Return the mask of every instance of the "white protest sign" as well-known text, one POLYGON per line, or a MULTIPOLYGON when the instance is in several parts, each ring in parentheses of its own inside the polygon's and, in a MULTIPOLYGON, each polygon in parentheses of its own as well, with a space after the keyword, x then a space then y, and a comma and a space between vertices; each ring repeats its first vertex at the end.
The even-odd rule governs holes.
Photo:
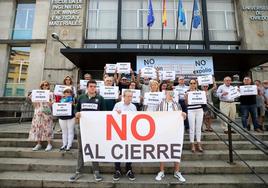
POLYGON ((67 87, 64 85, 55 85, 54 91, 54 95, 63 96, 63 90, 67 87))
POLYGON ((198 81, 198 84, 201 85, 206 85, 213 84, 213 80, 212 75, 204 75, 206 76, 201 76, 197 77, 198 81))
POLYGON ((144 100, 143 104, 146 105, 156 105, 160 104, 161 100, 162 102, 163 97, 163 93, 161 92, 146 92, 144 96, 144 100))
POLYGON ((185 86, 187 87, 183 86, 179 86, 179 85, 175 87, 173 91, 176 91, 174 92, 178 93, 180 99, 184 99, 184 96, 186 92, 189 88, 190 87, 185 86))
POLYGON ((141 77, 142 77, 145 78, 143 77, 151 78, 155 79, 157 77, 156 70, 155 68, 149 67, 144 67, 146 68, 142 68, 141 71, 141 77))
POLYGON ((188 104, 190 105, 203 104, 207 104, 207 100, 205 91, 190 91, 192 92, 188 92, 188 104))
POLYGON ((108 73, 115 73, 117 66, 116 64, 106 64, 106 68, 105 72, 108 73))
POLYGON ((117 86, 100 86, 100 95, 104 97, 104 99, 118 99, 119 95, 119 87, 117 86))
POLYGON ((174 112, 123 112, 119 115, 117 112, 91 111, 82 111, 81 113, 80 124, 83 156, 84 162, 94 161, 101 162, 137 162, 141 163, 146 162, 180 162, 182 150, 184 133, 183 118, 180 112, 176 111, 174 112))
POLYGON ((175 71, 162 71, 162 80, 175 80, 175 71))
POLYGON ((123 99, 123 95, 125 90, 131 90, 133 94, 132 99, 132 103, 140 103, 141 98, 140 100, 141 94, 141 90, 133 89, 122 89, 122 101, 123 99))
POLYGON ((80 80, 80 89, 82 90, 86 90, 87 88, 87 84, 88 80, 80 80))
POLYGON ((97 84, 97 87, 96 87, 98 91, 100 88, 100 86, 104 86, 104 81, 98 80, 96 80, 97 84))
POLYGON ((48 90, 32 90, 31 98, 32 102, 49 102, 50 98, 50 91, 48 90))
POLYGON ((229 90, 227 97, 228 100, 232 100, 240 96, 240 94, 238 90, 238 87, 233 87, 230 89, 229 90))
POLYGON ((68 116, 72 115, 72 104, 70 103, 53 103, 52 110, 53 108, 53 116, 68 116))
POLYGON ((240 86, 240 95, 242 96, 253 95, 257 95, 257 86, 255 85, 242 85, 244 86, 240 86))
POLYGON ((117 73, 122 73, 129 74, 130 73, 130 69, 131 69, 130 63, 124 62, 118 62, 116 65, 117 69, 117 73))

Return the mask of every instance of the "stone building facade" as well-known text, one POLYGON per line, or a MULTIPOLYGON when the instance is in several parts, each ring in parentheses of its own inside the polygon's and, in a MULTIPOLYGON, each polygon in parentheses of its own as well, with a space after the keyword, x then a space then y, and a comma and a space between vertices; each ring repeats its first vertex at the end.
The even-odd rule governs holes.
MULTIPOLYGON (((90 48, 94 49, 99 48, 141 48, 145 45, 141 41, 147 41, 147 32, 146 21, 148 6, 148 0, 137 1, 129 0, 37 0, 0 0, 0 96, 22 96, 21 92, 16 91, 10 92, 10 88, 24 88, 23 95, 35 88, 37 88, 42 80, 49 80, 52 84, 61 83, 65 75, 70 75, 76 83, 81 75, 82 71, 60 53, 60 48, 64 48, 59 42, 51 37, 52 33, 57 33, 62 41, 73 48, 90 48), (11 56, 22 49, 29 54, 29 64, 27 68, 27 79, 23 82, 8 77, 9 73, 13 69, 12 64, 11 56), (127 44, 120 44, 125 41, 127 44)), ((199 2, 201 12, 207 11, 207 16, 203 16, 203 20, 208 20, 201 25, 201 29, 193 30, 192 41, 198 41, 191 46, 194 48, 200 49, 199 41, 205 41, 203 32, 208 31, 208 36, 215 41, 215 45, 210 45, 209 49, 248 50, 268 50, 268 0, 220 0, 216 2, 211 0, 199 2)), ((177 0, 167 3, 168 19, 168 25, 166 33, 166 38, 167 42, 166 48, 169 48, 168 43, 175 36, 176 24, 175 20, 177 8, 177 0)), ((179 30, 179 40, 184 42, 188 40, 188 33, 190 30, 189 22, 192 12, 192 0, 185 0, 184 6, 188 23, 179 30)), ((253 78, 268 79, 267 68, 267 64, 253 69, 253 78)), ((160 39, 159 35, 161 28, 157 22, 152 28, 151 37, 156 42, 160 39)), ((156 18, 159 18, 161 13, 161 0, 154 0, 156 18)), ((182 45, 177 48, 187 48, 187 45, 182 45)), ((159 47, 156 43, 154 48, 159 47)), ((22 74, 21 69, 19 74, 22 74)))

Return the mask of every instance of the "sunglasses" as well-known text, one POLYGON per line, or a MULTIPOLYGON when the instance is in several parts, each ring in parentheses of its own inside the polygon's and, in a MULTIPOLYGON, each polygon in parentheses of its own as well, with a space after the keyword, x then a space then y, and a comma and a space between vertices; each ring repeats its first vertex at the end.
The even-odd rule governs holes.
POLYGON ((50 86, 47 84, 43 84, 42 87, 44 86, 48 87, 46 86, 50 86))

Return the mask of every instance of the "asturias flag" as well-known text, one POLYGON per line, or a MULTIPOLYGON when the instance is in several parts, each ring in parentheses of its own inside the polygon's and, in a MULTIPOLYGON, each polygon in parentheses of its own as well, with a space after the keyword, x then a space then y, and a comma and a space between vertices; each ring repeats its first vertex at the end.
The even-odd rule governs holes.
POLYGON ((153 11, 152 0, 149 0, 148 12, 147 21, 147 26, 150 27, 153 25, 155 20, 153 11))
POLYGON ((179 0, 178 7, 178 18, 180 22, 184 25, 186 25, 186 22, 185 11, 182 4, 182 0, 179 0))
POLYGON ((166 0, 163 0, 163 8, 162 19, 162 23, 165 28, 167 25, 167 19, 166 6, 166 0))
POLYGON ((198 3, 197 0, 194 0, 194 8, 193 9, 194 13, 193 22, 193 26, 194 28, 198 28, 198 26, 199 26, 201 22, 200 11, 198 7, 198 3))

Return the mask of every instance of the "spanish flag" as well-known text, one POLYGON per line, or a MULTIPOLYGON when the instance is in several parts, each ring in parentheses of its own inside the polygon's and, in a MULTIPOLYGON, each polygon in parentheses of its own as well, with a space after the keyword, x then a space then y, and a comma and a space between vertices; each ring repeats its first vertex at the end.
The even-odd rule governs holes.
POLYGON ((166 6, 166 0, 163 0, 163 6, 162 19, 162 23, 165 28, 167 25, 167 19, 166 6))

